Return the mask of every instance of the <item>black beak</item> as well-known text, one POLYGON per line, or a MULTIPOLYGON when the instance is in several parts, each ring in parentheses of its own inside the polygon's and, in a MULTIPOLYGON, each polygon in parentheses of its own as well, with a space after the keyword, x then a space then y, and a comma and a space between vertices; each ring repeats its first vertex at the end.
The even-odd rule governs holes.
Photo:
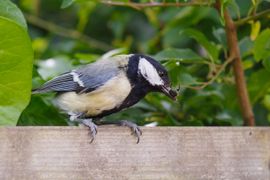
POLYGON ((165 86, 161 86, 160 89, 164 94, 170 98, 175 101, 178 94, 174 89, 173 91, 171 87, 168 87, 164 85, 165 86))

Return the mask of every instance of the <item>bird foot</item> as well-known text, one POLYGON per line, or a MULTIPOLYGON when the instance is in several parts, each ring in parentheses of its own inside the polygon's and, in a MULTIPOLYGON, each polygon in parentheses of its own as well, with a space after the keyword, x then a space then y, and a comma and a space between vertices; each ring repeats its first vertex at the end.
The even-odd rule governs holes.
POLYGON ((97 133, 97 127, 92 121, 92 119, 84 119, 80 122, 82 122, 82 124, 88 127, 90 131, 89 132, 90 136, 91 134, 91 139, 90 143, 92 143, 94 140, 97 133))
POLYGON ((130 128, 132 132, 131 135, 135 135, 133 136, 137 137, 137 145, 140 141, 140 137, 142 134, 142 132, 138 125, 132 122, 126 120, 122 120, 121 122, 120 120, 120 126, 125 126, 130 128))

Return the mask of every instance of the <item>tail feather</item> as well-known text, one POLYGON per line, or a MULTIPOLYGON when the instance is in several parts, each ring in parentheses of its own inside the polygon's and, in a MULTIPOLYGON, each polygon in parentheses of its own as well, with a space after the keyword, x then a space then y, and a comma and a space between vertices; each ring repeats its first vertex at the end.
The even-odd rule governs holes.
POLYGON ((50 92, 52 90, 41 88, 36 88, 38 89, 33 89, 32 92, 32 94, 38 94, 50 92))

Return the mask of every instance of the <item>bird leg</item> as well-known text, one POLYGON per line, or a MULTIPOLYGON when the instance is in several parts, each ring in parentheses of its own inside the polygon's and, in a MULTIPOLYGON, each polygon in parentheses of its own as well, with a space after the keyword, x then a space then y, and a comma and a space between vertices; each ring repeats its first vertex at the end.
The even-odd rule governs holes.
POLYGON ((95 138, 95 137, 97 133, 97 125, 91 120, 93 119, 87 119, 83 117, 85 117, 85 113, 78 113, 70 112, 68 113, 70 116, 70 121, 75 122, 82 124, 87 127, 88 127, 90 131, 89 132, 90 136, 91 134, 91 139, 90 143, 92 143, 95 138))
POLYGON ((80 119, 82 118, 79 118, 84 116, 84 113, 80 113, 68 112, 69 118, 70 121, 73 122, 75 121, 76 123, 76 121, 79 122, 80 122, 80 119))
POLYGON ((89 128, 90 131, 89 132, 90 136, 91 134, 91 139, 90 143, 92 143, 95 138, 95 137, 97 133, 97 127, 92 121, 92 119, 82 119, 80 122, 84 125, 89 128))
POLYGON ((132 136, 133 134, 136 138, 137 136, 137 144, 138 144, 140 140, 140 136, 142 135, 142 132, 137 124, 134 123, 126 120, 121 120, 119 123, 120 126, 125 126, 130 128, 132 132, 132 136))

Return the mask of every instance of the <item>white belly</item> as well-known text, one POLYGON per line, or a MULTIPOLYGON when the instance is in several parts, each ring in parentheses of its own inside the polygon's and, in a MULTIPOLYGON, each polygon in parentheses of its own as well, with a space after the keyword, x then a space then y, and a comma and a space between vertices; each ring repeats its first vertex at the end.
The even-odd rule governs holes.
POLYGON ((57 100, 60 108, 68 112, 77 113, 86 112, 86 114, 90 116, 94 116, 99 114, 104 111, 113 109, 114 108, 120 106, 122 102, 126 99, 131 90, 131 86, 129 81, 123 72, 119 74, 119 75, 113 78, 99 88, 89 93, 79 94, 74 93, 76 92, 71 92, 65 93, 59 96, 57 100))

